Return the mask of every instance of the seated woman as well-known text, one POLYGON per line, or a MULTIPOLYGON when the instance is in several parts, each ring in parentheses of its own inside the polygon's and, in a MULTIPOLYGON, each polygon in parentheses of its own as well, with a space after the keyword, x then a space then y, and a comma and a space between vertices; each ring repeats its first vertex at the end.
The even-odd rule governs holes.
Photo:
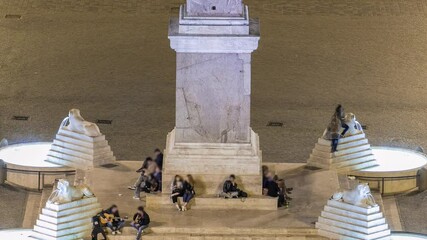
POLYGON ((233 174, 229 176, 228 180, 225 181, 223 187, 223 192, 219 195, 220 197, 229 198, 237 198, 242 197, 240 198, 245 198, 249 195, 247 193, 239 189, 236 182, 235 183, 236 178, 233 174))
POLYGON ((187 210, 187 206, 191 199, 195 196, 194 185, 194 180, 192 176, 193 175, 187 175, 185 180, 184 183, 184 193, 183 198, 184 204, 182 207, 182 211, 186 211, 187 210))
POLYGON ((171 198, 173 203, 180 212, 181 210, 181 208, 178 202, 178 197, 182 197, 184 195, 184 191, 183 180, 181 176, 177 175, 174 178, 174 179, 171 186, 171 192, 172 190, 171 198))

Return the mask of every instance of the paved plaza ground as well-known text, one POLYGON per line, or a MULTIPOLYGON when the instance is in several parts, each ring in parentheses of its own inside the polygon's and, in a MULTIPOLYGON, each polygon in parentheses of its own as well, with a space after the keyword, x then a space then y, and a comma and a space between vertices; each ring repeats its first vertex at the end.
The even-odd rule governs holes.
MULTIPOLYGON (((427 0, 344 0, 246 0, 252 16, 261 18, 261 35, 260 48, 253 54, 251 126, 260 136, 264 162, 305 162, 317 139, 322 133, 336 104, 341 102, 347 111, 354 112, 362 124, 367 125, 366 134, 372 145, 408 147, 413 149, 427 144, 427 0), (269 121, 283 122, 283 127, 266 127, 269 121)), ((70 108, 80 108, 86 120, 104 119, 113 120, 111 125, 100 125, 101 130, 107 137, 117 158, 123 160, 141 160, 156 147, 164 148, 167 132, 174 128, 175 98, 175 53, 170 49, 167 34, 169 16, 177 13, 179 4, 184 1, 170 0, 0 0, 0 138, 6 137, 10 143, 52 140, 60 123, 70 108), (29 121, 14 121, 12 116, 29 116, 29 121)), ((422 227, 410 223, 412 214, 425 216, 427 210, 413 206, 403 211, 406 230, 426 231, 426 223, 418 222, 422 227)), ((402 206, 410 206, 404 196, 398 199, 402 206)), ((420 196, 415 201, 425 204, 425 197, 420 196)), ((0 198, 0 207, 6 201, 0 198)))

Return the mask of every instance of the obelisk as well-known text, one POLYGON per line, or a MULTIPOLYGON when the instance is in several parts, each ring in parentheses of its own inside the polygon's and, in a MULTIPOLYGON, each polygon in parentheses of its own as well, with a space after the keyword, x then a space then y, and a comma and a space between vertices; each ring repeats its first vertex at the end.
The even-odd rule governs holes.
POLYGON ((200 184, 197 190, 207 194, 216 194, 220 189, 221 184, 229 174, 235 174, 243 188, 251 194, 260 195, 262 191, 261 186, 261 168, 262 160, 258 137, 250 128, 251 78, 251 53, 257 49, 260 36, 258 21, 253 19, 249 19, 248 8, 241 0, 187 0, 185 4, 181 6, 179 16, 171 19, 169 29, 169 37, 172 49, 176 50, 176 128, 168 134, 163 177, 164 190, 167 192, 174 175, 192 174, 200 184))

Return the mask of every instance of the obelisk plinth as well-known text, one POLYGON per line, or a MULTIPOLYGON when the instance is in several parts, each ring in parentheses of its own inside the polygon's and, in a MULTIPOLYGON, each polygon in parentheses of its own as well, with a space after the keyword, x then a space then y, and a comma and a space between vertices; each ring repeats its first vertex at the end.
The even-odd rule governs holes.
POLYGON ((251 195, 261 195, 262 191, 261 182, 261 167, 262 161, 258 137, 250 128, 251 64, 251 53, 258 48, 259 34, 258 20, 249 19, 248 7, 243 4, 241 0, 187 0, 186 4, 181 6, 179 16, 170 20, 169 35, 171 46, 176 52, 176 128, 168 134, 163 177, 164 191, 167 192, 174 175, 192 174, 198 183, 196 187, 198 191, 207 194, 216 194, 221 188, 221 184, 229 174, 235 174, 238 178, 241 187, 251 195))

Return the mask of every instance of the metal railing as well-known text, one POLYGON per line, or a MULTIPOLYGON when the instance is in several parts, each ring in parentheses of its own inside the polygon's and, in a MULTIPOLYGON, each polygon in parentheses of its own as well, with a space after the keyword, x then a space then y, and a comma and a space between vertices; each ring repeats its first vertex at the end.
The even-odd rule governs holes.
POLYGON ((5 167, 6 172, 10 171, 14 172, 29 173, 33 173, 37 174, 38 178, 37 185, 37 191, 39 191, 43 190, 44 182, 44 177, 47 175, 56 175, 63 174, 74 175, 76 174, 76 170, 55 170, 49 171, 33 170, 29 170, 17 169, 5 167))
POLYGON ((370 181, 377 181, 378 183, 378 188, 381 188, 381 195, 384 195, 385 183, 385 182, 390 181, 397 181, 402 180, 417 179, 419 176, 419 174, 415 175, 406 176, 390 177, 376 177, 358 176, 354 176, 355 178, 359 180, 370 181))

